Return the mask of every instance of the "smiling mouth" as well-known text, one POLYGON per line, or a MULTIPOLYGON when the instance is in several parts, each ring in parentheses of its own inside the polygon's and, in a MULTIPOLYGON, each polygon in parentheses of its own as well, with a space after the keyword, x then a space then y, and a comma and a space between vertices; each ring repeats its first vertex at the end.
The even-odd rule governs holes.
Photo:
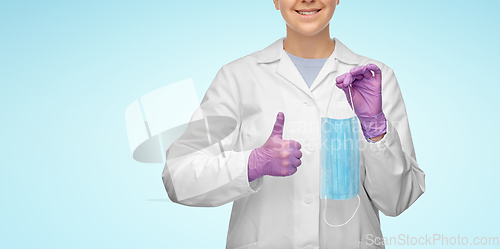
POLYGON ((317 9, 319 10, 309 11, 303 11, 295 10, 298 14, 305 15, 311 15, 316 13, 320 11, 322 9, 317 9))

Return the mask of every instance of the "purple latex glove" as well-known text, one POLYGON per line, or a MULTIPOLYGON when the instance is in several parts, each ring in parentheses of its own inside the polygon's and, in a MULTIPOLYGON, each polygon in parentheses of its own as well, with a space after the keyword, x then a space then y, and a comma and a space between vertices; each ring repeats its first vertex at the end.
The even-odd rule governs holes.
POLYGON ((348 101, 352 109, 354 103, 354 110, 360 121, 362 127, 363 133, 366 138, 371 138, 379 136, 385 133, 387 126, 385 116, 382 110, 382 77, 380 68, 374 64, 368 64, 365 66, 358 66, 351 69, 349 73, 342 74, 336 78, 336 85, 345 92, 348 101), (350 90, 352 97, 352 104, 349 90, 350 90))
POLYGON ((292 140, 282 140, 282 136, 284 124, 284 113, 279 112, 272 132, 270 136, 263 146, 255 149, 251 152, 248 163, 248 180, 250 182, 264 175, 277 176, 282 177, 292 175, 297 171, 297 167, 301 165, 302 152, 300 151, 301 145, 299 142, 292 140))

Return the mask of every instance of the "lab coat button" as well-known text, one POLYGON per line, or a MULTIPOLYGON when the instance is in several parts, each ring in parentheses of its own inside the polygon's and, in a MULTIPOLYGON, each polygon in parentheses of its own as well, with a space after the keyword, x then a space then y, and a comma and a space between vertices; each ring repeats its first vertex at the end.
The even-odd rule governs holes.
POLYGON ((309 100, 304 103, 308 106, 313 106, 314 104, 315 103, 311 100, 309 100))
POLYGON ((306 195, 304 199, 305 203, 310 204, 313 202, 313 196, 311 195, 306 195))

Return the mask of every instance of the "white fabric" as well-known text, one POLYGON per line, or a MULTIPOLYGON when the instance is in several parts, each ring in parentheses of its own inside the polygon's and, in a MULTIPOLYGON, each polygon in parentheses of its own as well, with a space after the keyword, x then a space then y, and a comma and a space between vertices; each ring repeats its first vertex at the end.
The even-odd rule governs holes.
MULTIPOLYGON (((204 117, 217 116, 230 117, 236 121, 236 128, 227 130, 221 141, 205 148, 196 149, 196 141, 203 132, 189 127, 180 139, 173 143, 167 151, 167 159, 162 176, 165 187, 172 201, 189 206, 218 206, 234 201, 229 227, 226 249, 257 248, 381 248, 368 244, 367 238, 382 237, 379 218, 379 210, 387 216, 397 216, 409 207, 425 190, 424 172, 418 168, 404 103, 397 80, 392 69, 380 62, 355 54, 334 37, 335 49, 326 62, 310 88, 283 49, 283 37, 266 48, 222 66, 203 98, 200 108, 204 117), (356 66, 369 63, 377 64, 382 70, 382 81, 383 110, 388 121, 387 134, 377 143, 368 143, 360 131, 361 167, 361 182, 360 205, 356 215, 343 227, 330 227, 321 219, 322 205, 320 201, 321 139, 320 121, 326 112, 328 100, 333 90, 332 105, 327 114, 328 118, 348 118, 354 115, 347 102, 344 92, 335 86, 335 78, 356 66), (249 183, 247 173, 248 156, 252 150, 263 145, 271 133, 277 114, 281 110, 285 115, 283 139, 294 139, 302 144, 302 164, 295 175, 287 177, 264 176, 249 183)), ((341 203, 328 202, 327 216, 332 223, 339 224, 348 220, 359 201, 353 198, 353 202, 345 201, 341 203)))

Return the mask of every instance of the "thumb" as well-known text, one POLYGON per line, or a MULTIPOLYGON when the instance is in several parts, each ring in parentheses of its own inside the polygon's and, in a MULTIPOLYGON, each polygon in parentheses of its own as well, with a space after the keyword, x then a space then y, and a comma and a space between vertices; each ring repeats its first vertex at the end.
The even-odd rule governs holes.
POLYGON ((377 65, 373 64, 368 64, 366 65, 367 69, 372 70, 374 72, 374 76, 377 81, 380 82, 381 82, 382 79, 381 70, 377 65))
POLYGON ((284 124, 284 114, 281 112, 279 112, 276 119, 271 136, 276 136, 282 139, 283 130, 284 124))

